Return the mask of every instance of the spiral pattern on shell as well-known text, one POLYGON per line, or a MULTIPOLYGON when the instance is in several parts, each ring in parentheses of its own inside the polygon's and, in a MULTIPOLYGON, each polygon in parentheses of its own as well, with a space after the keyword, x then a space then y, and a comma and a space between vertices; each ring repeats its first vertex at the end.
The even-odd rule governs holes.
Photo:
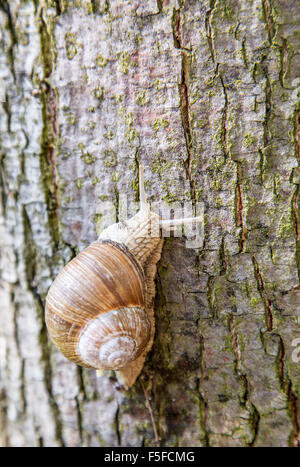
POLYGON ((144 274, 139 264, 125 246, 109 241, 98 241, 93 243, 66 265, 56 278, 49 290, 46 300, 46 323, 51 339, 61 352, 70 360, 84 367, 118 370, 134 360, 141 354, 146 347, 151 335, 151 325, 145 310, 144 274))
POLYGON ((146 313, 141 307, 127 307, 105 313, 92 320, 82 332, 78 345, 78 353, 85 362, 96 368, 99 366, 104 369, 110 369, 117 370, 123 367, 131 361, 137 358, 140 353, 140 349, 145 348, 145 341, 148 341, 150 336, 150 323, 146 313))

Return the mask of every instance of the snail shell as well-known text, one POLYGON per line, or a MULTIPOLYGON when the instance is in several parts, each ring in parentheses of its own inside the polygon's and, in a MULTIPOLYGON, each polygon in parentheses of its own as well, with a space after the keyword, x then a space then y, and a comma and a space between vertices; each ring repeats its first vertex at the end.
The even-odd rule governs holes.
POLYGON ((46 299, 46 322, 51 339, 62 353, 70 360, 82 366, 99 369, 119 370, 139 357, 147 346, 151 336, 151 322, 145 310, 145 280, 143 270, 128 249, 120 244, 109 241, 99 241, 92 244, 67 264, 52 284, 46 299))

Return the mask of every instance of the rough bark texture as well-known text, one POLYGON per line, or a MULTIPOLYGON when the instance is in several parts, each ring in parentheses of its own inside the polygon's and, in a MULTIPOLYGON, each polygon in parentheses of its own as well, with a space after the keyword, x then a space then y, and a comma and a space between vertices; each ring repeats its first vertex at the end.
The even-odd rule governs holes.
POLYGON ((300 182, 299 33, 300 6, 297 0, 124 1, 118 0, 0 0, 0 79, 3 88, 0 121, 1 204, 0 373, 0 443, 5 446, 154 446, 158 439, 164 446, 296 446, 300 444, 300 418, 299 409, 300 364, 292 361, 292 340, 300 336, 300 238, 299 189, 300 182), (137 170, 139 162, 145 163, 150 199, 171 201, 202 200, 205 206, 205 242, 202 250, 186 249, 184 238, 167 238, 157 272, 156 325, 155 343, 139 380, 130 391, 119 390, 113 376, 97 379, 94 371, 80 368, 66 360, 50 343, 44 325, 43 301, 54 276, 73 255, 95 239, 110 215, 105 200, 113 200, 117 213, 121 194, 137 200, 137 170))

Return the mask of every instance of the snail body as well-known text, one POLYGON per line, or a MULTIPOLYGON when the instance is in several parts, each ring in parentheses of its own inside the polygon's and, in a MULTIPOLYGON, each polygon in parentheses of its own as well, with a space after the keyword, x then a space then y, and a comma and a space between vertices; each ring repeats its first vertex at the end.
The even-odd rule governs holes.
POLYGON ((146 355, 152 346, 155 328, 154 317, 155 277, 157 263, 160 259, 163 241, 157 228, 157 235, 153 235, 153 229, 162 224, 159 216, 150 210, 144 191, 143 168, 140 166, 140 209, 135 216, 125 222, 115 223, 104 230, 97 240, 71 260, 58 275, 52 284, 46 297, 45 318, 50 338, 66 358, 81 366, 96 369, 99 375, 104 370, 115 370, 119 381, 126 389, 133 385, 143 366, 146 355))

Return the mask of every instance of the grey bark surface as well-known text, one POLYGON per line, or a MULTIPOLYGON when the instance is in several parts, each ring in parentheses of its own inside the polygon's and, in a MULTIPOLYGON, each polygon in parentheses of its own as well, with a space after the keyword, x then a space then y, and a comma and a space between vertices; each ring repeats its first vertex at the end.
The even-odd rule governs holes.
POLYGON ((293 361, 293 340, 300 337, 300 225, 299 221, 300 147, 299 3, 295 0, 164 1, 76 0, 0 0, 0 79, 1 83, 0 146, 1 181, 0 226, 0 446, 142 446, 168 446, 300 446, 299 394, 300 384, 300 363, 293 361), (129 392, 119 388, 113 375, 97 378, 94 371, 82 369, 68 361, 50 344, 44 322, 44 300, 51 282, 66 262, 96 238, 113 214, 108 202, 112 200, 117 213, 124 193, 132 201, 138 200, 138 165, 143 162, 151 201, 203 201, 205 208, 205 235, 203 249, 186 249, 184 238, 169 238, 165 242, 157 273, 156 330, 154 345, 139 380, 129 392))

